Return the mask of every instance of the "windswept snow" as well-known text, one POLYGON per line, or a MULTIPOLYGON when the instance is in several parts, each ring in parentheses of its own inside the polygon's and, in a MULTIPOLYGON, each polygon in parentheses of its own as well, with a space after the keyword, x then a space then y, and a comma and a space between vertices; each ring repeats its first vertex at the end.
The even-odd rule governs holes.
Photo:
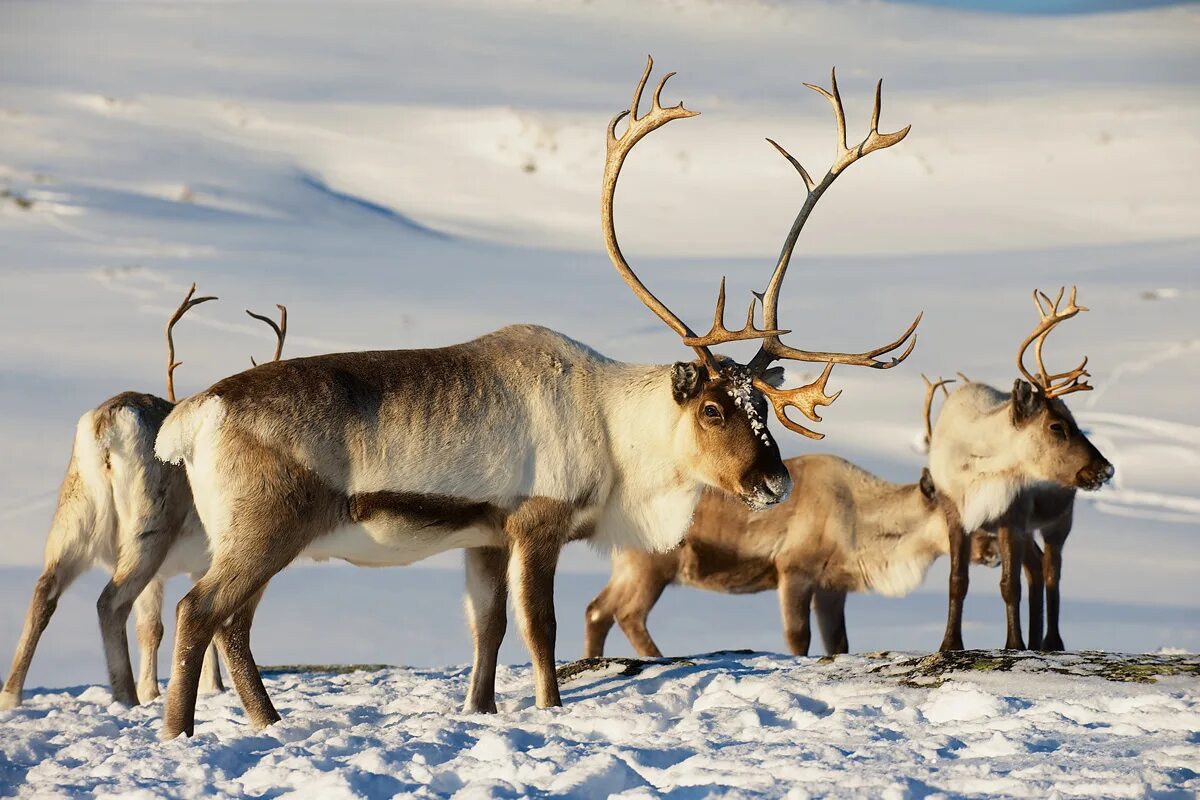
MULTIPOLYGON (((975 668, 941 675, 924 661, 901 654, 816 660, 749 654, 725 654, 648 664, 638 675, 624 676, 620 665, 585 672, 564 682, 563 709, 531 708, 529 668, 500 670, 500 715, 460 714, 468 669, 388 669, 340 674, 281 674, 266 680, 285 719, 261 733, 248 730, 233 693, 201 699, 195 739, 158 743, 161 704, 127 710, 108 703, 107 693, 98 687, 42 694, 24 710, 0 713, 0 779, 22 784, 17 796, 45 798, 88 792, 101 796, 252 796, 341 798, 394 796, 523 797, 548 795, 645 797, 756 796, 912 797, 933 794, 1027 797, 1100 797, 1189 796, 1199 790, 1200 683, 1194 678, 1127 666, 1134 678, 1158 682, 1116 682, 1099 674, 1121 675, 1122 657, 1049 657, 1011 663, 1005 656, 971 655, 975 668)), ((1195 658, 1163 657, 1195 673, 1195 658)))

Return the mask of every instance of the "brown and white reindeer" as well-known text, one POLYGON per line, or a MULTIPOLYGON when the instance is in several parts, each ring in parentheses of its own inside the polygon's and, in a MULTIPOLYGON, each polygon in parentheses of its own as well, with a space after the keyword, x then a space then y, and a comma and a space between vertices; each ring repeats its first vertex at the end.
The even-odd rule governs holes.
MULTIPOLYGON (((873 591, 889 596, 902 596, 919 586, 933 560, 948 552, 948 518, 953 512, 938 495, 926 469, 917 483, 901 485, 885 481, 841 458, 825 454, 802 456, 785 461, 795 485, 790 498, 766 511, 753 513, 720 491, 705 491, 680 548, 664 553, 623 550, 614 552, 612 578, 585 611, 585 657, 601 656, 607 635, 615 620, 639 656, 656 657, 663 655, 647 631, 647 617, 667 585, 676 584, 735 595, 777 589, 785 637, 791 653, 807 656, 811 640, 810 609, 814 607, 826 652, 833 654, 849 652, 844 610, 847 592, 873 591)), ((934 390, 947 382, 928 383, 925 408, 929 409, 934 390)), ((977 559, 984 562, 989 539, 980 537, 977 559)))
MULTIPOLYGON (((951 567, 947 626, 941 650, 962 650, 962 607, 968 587, 968 531, 982 528, 996 532, 1002 562, 1001 592, 1006 604, 1006 649, 1025 649, 1020 620, 1020 566, 1032 526, 1051 531, 1047 551, 1055 573, 1052 600, 1052 635, 1045 638, 1043 646, 1062 646, 1057 627, 1058 607, 1057 580, 1062 539, 1069 530, 1075 490, 1096 491, 1113 476, 1115 470, 1079 428, 1061 397, 1074 392, 1090 390, 1085 360, 1075 369, 1060 373, 1049 373, 1041 355, 1046 338, 1056 326, 1087 309, 1077 305, 1074 287, 1061 311, 1062 289, 1055 300, 1035 290, 1033 298, 1041 320, 1019 348, 1016 365, 1022 375, 1007 394, 981 383, 969 382, 951 393, 940 413, 930 443, 930 469, 937 489, 953 503, 960 524, 950 526, 951 567), (1038 374, 1028 372, 1022 359, 1033 345, 1038 374)), ((1040 621, 1040 592, 1031 598, 1031 613, 1040 621)), ((1040 635, 1040 624, 1032 631, 1040 635)))
MULTIPOLYGON (((44 569, 36 584, 8 681, 0 694, 0 709, 20 706, 25 681, 37 644, 63 593, 80 574, 101 564, 113 575, 96 603, 113 700, 130 706, 159 697, 157 652, 163 635, 161 612, 164 580, 180 573, 198 579, 209 565, 207 541, 195 510, 184 470, 154 458, 154 439, 175 402, 173 373, 176 368, 173 327, 191 307, 217 298, 194 298, 195 284, 167 323, 167 399, 139 392, 123 392, 82 415, 77 425, 73 449, 46 544, 44 569), (136 686, 129 658, 126 625, 131 608, 135 613, 141 665, 136 686)), ((201 683, 205 691, 223 691, 215 648, 206 650, 201 683)), ((277 360, 280 354, 286 329, 286 314, 283 310, 284 331, 266 319, 278 335, 277 360)))
POLYGON ((571 540, 588 539, 603 545, 668 550, 683 536, 702 485, 719 486, 755 509, 786 499, 792 486, 764 417, 768 399, 785 427, 814 438, 818 435, 785 416, 789 406, 817 421, 816 407, 834 402, 824 389, 833 363, 888 368, 907 357, 876 360, 911 338, 917 321, 896 341, 861 354, 802 351, 783 345, 777 317, 779 294, 797 237, 819 197, 845 168, 865 154, 896 144, 908 131, 880 134, 878 89, 870 134, 849 148, 839 93, 816 88, 833 104, 839 132, 837 161, 818 184, 789 156, 809 188, 763 297, 763 328, 754 327, 753 304, 745 328, 732 332, 724 326, 722 290, 711 331, 699 337, 645 287, 619 251, 612 200, 624 159, 640 139, 669 122, 696 115, 682 106, 661 106, 662 78, 644 116, 638 106, 653 64, 649 59, 630 106, 609 124, 601 207, 602 225, 610 260, 637 297, 693 349, 698 359, 666 366, 618 363, 554 331, 529 325, 508 327, 469 342, 436 349, 331 354, 270 364, 223 380, 176 407, 159 434, 156 453, 166 461, 185 463, 213 552, 213 567, 179 603, 176 650, 162 734, 167 739, 193 731, 200 656, 215 634, 252 725, 264 726, 278 720, 248 646, 254 610, 270 578, 302 554, 374 566, 409 564, 447 549, 466 548, 467 612, 476 650, 466 710, 494 712, 496 656, 505 631, 507 593, 512 587, 518 623, 531 653, 538 707, 561 704, 555 672, 553 582, 560 549, 571 540), (770 364, 781 359, 827 364, 817 381, 795 389, 778 389, 770 364), (710 348, 720 343, 762 339, 757 355, 744 365, 715 357, 710 348), (617 136, 617 123, 628 114, 628 130, 617 136))
MULTIPOLYGON (((1022 531, 1022 565, 1028 587, 1029 648, 1035 650, 1064 650, 1059 624, 1060 608, 1059 586, 1061 575, 1063 546, 1072 528, 1076 488, 1042 484, 1024 491, 1026 497, 1020 509, 1025 513, 1018 526, 1022 531), (1042 536, 1045 548, 1040 547, 1034 532, 1042 536)), ((972 563, 985 563, 990 566, 999 566, 1002 562, 997 525, 990 525, 972 532, 972 563)), ((964 382, 969 383, 970 379, 959 373, 964 382)))

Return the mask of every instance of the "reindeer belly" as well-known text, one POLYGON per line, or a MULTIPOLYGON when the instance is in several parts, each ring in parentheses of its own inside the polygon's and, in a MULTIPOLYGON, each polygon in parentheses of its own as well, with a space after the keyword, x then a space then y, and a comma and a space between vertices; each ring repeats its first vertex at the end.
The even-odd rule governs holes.
POLYGON ((303 551, 301 555, 318 560, 339 559, 360 566, 400 566, 412 564, 447 550, 486 546, 499 546, 503 544, 502 536, 494 529, 478 526, 471 526, 455 530, 437 529, 417 529, 407 524, 374 520, 368 523, 345 525, 317 539, 303 551))
POLYGON ((499 531, 504 511, 493 504, 427 493, 378 491, 355 494, 347 499, 350 524, 341 526, 315 540, 303 551, 304 555, 320 560, 334 558, 365 566, 407 565, 451 549, 503 545, 503 539, 499 531))
POLYGON ((711 591, 726 593, 754 593, 778 588, 778 579, 775 565, 771 560, 759 557, 748 557, 698 541, 686 541, 680 555, 679 579, 682 584, 711 591))

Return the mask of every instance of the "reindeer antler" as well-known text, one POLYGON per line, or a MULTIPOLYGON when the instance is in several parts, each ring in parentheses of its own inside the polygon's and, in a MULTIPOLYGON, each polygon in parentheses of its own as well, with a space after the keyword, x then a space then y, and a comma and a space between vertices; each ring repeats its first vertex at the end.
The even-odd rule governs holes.
POLYGON ((186 312, 195 306, 208 301, 218 299, 214 296, 208 296, 192 299, 197 286, 193 282, 183 301, 168 321, 166 328, 166 334, 168 350, 167 369, 167 399, 172 403, 176 402, 173 378, 173 371, 183 363, 175 361, 175 351, 173 339, 173 327, 186 312))
POLYGON ((1023 376, 1033 385, 1039 388, 1048 399, 1079 391, 1090 391, 1094 388, 1083 379, 1091 376, 1086 370, 1088 359, 1086 355, 1076 369, 1060 373, 1050 373, 1045 366, 1042 353, 1046 338, 1061 323, 1089 308, 1076 305, 1076 287, 1073 286, 1065 308, 1058 310, 1066 287, 1061 287, 1053 302, 1045 293, 1034 289, 1033 299, 1041 320, 1033 331, 1023 342, 1017 354, 1017 365, 1023 376), (1035 355, 1038 371, 1036 376, 1028 371, 1023 362, 1024 355, 1031 344, 1035 344, 1035 355))
MULTIPOLYGON (((277 325, 274 321, 267 317, 253 312, 248 309, 244 311, 251 317, 267 324, 274 332, 277 338, 277 342, 272 361, 280 361, 287 332, 287 310, 285 306, 281 304, 275 304, 280 312, 280 323, 277 325)), ((252 355, 250 359, 253 366, 259 366, 252 355)))
POLYGON ((932 407, 933 399, 938 388, 942 389, 944 396, 948 397, 950 395, 945 386, 956 381, 953 379, 946 379, 939 377, 937 381, 932 381, 922 373, 921 376, 926 385, 926 391, 924 403, 924 413, 926 436, 926 446, 928 446, 932 436, 932 407))
POLYGON ((847 364, 887 369, 901 362, 911 353, 916 341, 913 334, 921 318, 920 314, 899 339, 865 353, 841 353, 804 351, 784 346, 778 337, 791 331, 778 328, 777 311, 779 291, 799 233, 820 196, 848 165, 870 152, 891 146, 903 139, 909 128, 893 133, 878 133, 881 84, 877 86, 871 130, 865 139, 852 149, 846 147, 844 114, 835 79, 832 93, 810 85, 833 103, 838 129, 838 157, 821 183, 815 183, 801 165, 777 144, 769 140, 799 171, 808 190, 807 198, 789 233, 766 293, 751 300, 744 327, 731 331, 724 323, 725 283, 722 279, 710 332, 699 337, 644 286, 625 259, 617 242, 613 212, 615 187, 626 156, 643 137, 671 121, 698 115, 681 104, 663 108, 660 98, 665 82, 675 73, 667 73, 654 91, 651 109, 639 118, 639 103, 654 64, 650 56, 636 89, 629 110, 620 112, 609 124, 601 209, 602 222, 607 250, 616 269, 638 298, 672 329, 697 353, 714 376, 723 370, 709 348, 714 345, 743 340, 762 339, 763 343, 754 359, 746 365, 755 386, 769 399, 781 423, 793 431, 818 440, 823 436, 794 422, 785 415, 788 407, 798 408, 809 420, 820 421, 816 407, 832 403, 840 393, 826 394, 826 384, 834 364, 847 364), (772 361, 781 359, 826 363, 825 369, 815 382, 795 389, 775 389, 762 378, 772 361), (908 345, 902 354, 885 363, 874 357, 897 350, 908 340, 908 345), (763 328, 755 326, 754 314, 757 299, 763 302, 763 328), (630 127, 619 137, 616 132, 617 123, 628 115, 630 127))
MULTIPOLYGON (((903 140, 912 126, 907 126, 895 133, 880 133, 878 129, 881 106, 882 78, 877 82, 870 131, 864 139, 852 148, 847 146, 845 115, 836 80, 836 69, 831 74, 832 92, 809 83, 803 84, 825 97, 833 107, 837 129, 837 157, 821 182, 815 182, 805 168, 773 139, 766 139, 799 173, 807 189, 806 198, 786 237, 775 269, 762 299, 764 327, 773 329, 778 327, 778 303, 780 291, 798 238, 814 207, 824 193, 848 166, 869 153, 889 147, 903 140)), ((783 345, 777 334, 766 335, 759 351, 748 365, 758 375, 775 360, 781 359, 818 362, 823 361, 882 369, 888 369, 904 361, 915 347, 916 339, 914 333, 922 317, 922 311, 898 338, 873 350, 854 354, 804 351, 783 345), (878 361, 875 357, 893 352, 911 338, 902 354, 887 361, 878 361)))

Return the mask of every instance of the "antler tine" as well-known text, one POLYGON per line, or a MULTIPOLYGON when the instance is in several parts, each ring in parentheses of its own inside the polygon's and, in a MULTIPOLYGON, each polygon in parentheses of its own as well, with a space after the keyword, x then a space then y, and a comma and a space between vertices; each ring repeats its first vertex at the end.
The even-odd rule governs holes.
POLYGON ((786 413, 788 407, 796 408, 810 420, 820 422, 823 418, 816 412, 817 406, 829 406, 842 394, 840 390, 831 395, 826 393, 827 383, 835 362, 830 361, 826 365, 821 375, 812 383, 793 389, 776 389, 760 377, 755 377, 752 383, 770 402, 779 421, 790 430, 812 439, 818 440, 824 438, 824 434, 809 429, 790 419, 786 413))
MULTIPOLYGON (((623 256, 616 236, 613 207, 616 185, 625 159, 634 146, 646 135, 671 121, 695 116, 699 113, 686 109, 682 102, 674 106, 664 107, 661 103, 661 91, 673 73, 664 76, 655 90, 650 111, 639 118, 638 111, 644 89, 653 67, 653 58, 648 56, 645 68, 634 92, 630 108, 617 114, 609 123, 606 141, 606 159, 601 198, 601 218, 607 252, 616 270, 638 298, 657 316, 685 341, 697 338, 694 332, 644 285, 623 256), (627 130, 619 136, 616 131, 617 124, 627 116, 629 121, 627 130)), ((720 372, 718 361, 704 345, 691 345, 712 372, 720 372)))
MULTIPOLYGON (((248 309, 244 311, 251 317, 267 324, 274 332, 277 338, 277 342, 272 361, 278 361, 281 359, 283 347, 287 332, 287 307, 281 304, 275 304, 280 311, 280 324, 277 325, 274 321, 267 317, 253 312, 248 309)), ((250 359, 253 366, 259 366, 252 355, 250 359)))
POLYGON ((691 347, 709 347, 730 342, 761 338, 768 336, 776 336, 791 332, 787 330, 761 329, 754 325, 754 313, 758 300, 757 296, 752 297, 748 310, 744 327, 735 331, 727 328, 724 323, 725 293, 725 278, 722 277, 717 300, 713 323, 708 333, 702 336, 688 336, 683 338, 684 344, 691 347))
POLYGON ((206 296, 192 299, 197 285, 193 282, 183 300, 169 320, 166 327, 166 335, 168 351, 167 366, 167 399, 173 403, 177 401, 174 389, 173 374, 175 369, 183 363, 175 361, 175 351, 173 339, 173 328, 186 312, 195 306, 218 298, 214 296, 206 296))
MULTIPOLYGON (((847 147, 844 110, 836 80, 836 69, 831 74, 831 91, 814 84, 804 84, 829 100, 833 108, 837 127, 837 156, 832 166, 820 182, 815 182, 802 165, 774 140, 768 139, 772 146, 791 163, 805 182, 807 196, 786 237, 775 268, 763 297, 763 328, 774 330, 779 328, 778 307, 780 292, 798 238, 817 201, 846 167, 868 153, 891 146, 904 139, 912 126, 907 126, 894 133, 879 133, 878 128, 881 105, 882 81, 877 82, 869 134, 854 148, 847 147)), ((899 338, 871 351, 851 354, 807 351, 788 347, 781 342, 777 333, 765 336, 758 352, 749 364, 751 371, 760 375, 774 360, 783 359, 817 362, 822 361, 884 369, 893 367, 905 360, 915 346, 916 338, 914 334, 923 314, 919 314, 899 338), (904 345, 907 340, 908 345, 901 355, 882 361, 874 357, 892 352, 904 345)))
POLYGON ((938 381, 932 381, 922 373, 921 376, 926 385, 926 391, 924 403, 924 413, 926 437, 927 446, 932 436, 932 406, 934 397, 938 388, 943 390, 944 396, 948 397, 949 393, 945 386, 951 383, 956 382, 955 379, 947 379, 939 377, 938 381))

